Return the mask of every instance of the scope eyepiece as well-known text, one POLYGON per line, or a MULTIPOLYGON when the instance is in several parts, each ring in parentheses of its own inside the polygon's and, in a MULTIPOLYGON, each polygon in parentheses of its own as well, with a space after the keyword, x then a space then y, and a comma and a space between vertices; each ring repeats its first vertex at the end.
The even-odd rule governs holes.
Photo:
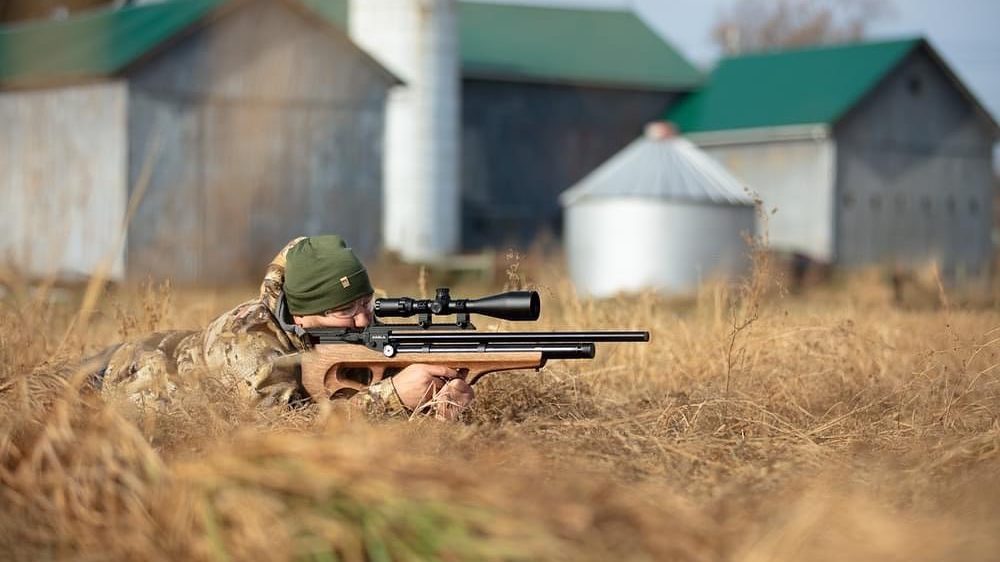
POLYGON ((512 321, 530 321, 537 320, 540 314, 540 297, 536 291, 515 291, 474 299, 452 299, 448 288, 439 288, 434 299, 414 299, 407 297, 377 299, 374 304, 374 314, 379 317, 408 317, 419 314, 433 315, 476 314, 512 321))

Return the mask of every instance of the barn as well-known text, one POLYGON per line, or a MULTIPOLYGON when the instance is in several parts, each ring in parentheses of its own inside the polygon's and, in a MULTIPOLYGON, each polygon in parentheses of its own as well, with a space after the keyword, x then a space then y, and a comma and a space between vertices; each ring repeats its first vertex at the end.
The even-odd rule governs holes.
MULTIPOLYGON (((679 95, 692 91, 702 80, 701 74, 676 50, 630 10, 552 7, 465 1, 457 2, 460 79, 460 204, 462 249, 528 245, 544 231, 557 237, 561 231, 561 212, 557 196, 637 137, 647 122, 657 119, 679 95)), ((327 17, 347 28, 350 16, 349 0, 326 0, 327 17)))
POLYGON ((336 231, 349 240, 360 254, 372 256, 380 245, 382 149, 387 91, 400 81, 350 41, 341 28, 295 0, 181 0, 87 12, 64 19, 0 27, 0 194, 0 256, 31 276, 85 276, 108 267, 111 278, 169 277, 179 281, 215 283, 255 277, 282 244, 295 235, 336 231))
POLYGON ((467 249, 508 244, 524 247, 545 231, 558 237, 562 229, 559 195, 639 136, 648 122, 658 118, 676 97, 697 87, 703 76, 677 51, 630 10, 576 9, 466 2, 461 5, 462 124, 462 202, 463 240, 467 249))
POLYGON ((925 39, 915 38, 745 55, 721 60, 703 87, 667 111, 667 117, 687 136, 758 193, 768 208, 778 209, 768 222, 772 247, 847 267, 876 264, 911 267, 934 261, 951 277, 985 272, 991 260, 991 203, 993 196, 992 148, 999 132, 996 123, 925 39))

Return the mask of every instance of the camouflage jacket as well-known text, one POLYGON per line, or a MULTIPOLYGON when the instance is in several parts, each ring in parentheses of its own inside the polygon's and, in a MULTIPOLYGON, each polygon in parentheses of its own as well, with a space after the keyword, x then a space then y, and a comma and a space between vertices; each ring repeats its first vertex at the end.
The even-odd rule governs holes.
MULTIPOLYGON (((309 398, 301 383, 300 369, 296 361, 286 359, 308 348, 299 337, 282 329, 275 315, 283 284, 286 253, 300 238, 289 243, 268 266, 258 298, 242 303, 217 318, 201 331, 171 331, 154 333, 138 340, 124 343, 106 350, 96 380, 102 394, 123 393, 135 402, 156 407, 170 398, 187 378, 203 372, 245 398, 262 405, 281 405, 307 402, 309 398)), ((396 415, 406 412, 394 390, 390 380, 386 379, 349 398, 350 404, 373 416, 396 415)))

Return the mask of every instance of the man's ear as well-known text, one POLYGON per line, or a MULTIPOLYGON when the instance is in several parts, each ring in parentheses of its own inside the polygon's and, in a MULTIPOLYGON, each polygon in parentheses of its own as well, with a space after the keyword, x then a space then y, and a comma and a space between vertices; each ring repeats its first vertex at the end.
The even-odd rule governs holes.
POLYGON ((300 317, 292 315, 287 309, 287 303, 285 299, 284 290, 279 295, 277 307, 278 309, 275 313, 279 324, 283 330, 302 336, 305 332, 301 325, 300 317))

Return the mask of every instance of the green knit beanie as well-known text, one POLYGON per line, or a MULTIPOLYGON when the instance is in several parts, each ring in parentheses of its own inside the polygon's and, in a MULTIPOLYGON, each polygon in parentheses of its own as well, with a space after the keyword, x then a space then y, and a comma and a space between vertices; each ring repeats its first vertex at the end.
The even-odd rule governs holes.
POLYGON ((364 266, 341 237, 334 235, 307 237, 287 251, 284 290, 289 311, 296 316, 316 314, 348 304, 357 299, 373 294, 373 289, 364 266))

